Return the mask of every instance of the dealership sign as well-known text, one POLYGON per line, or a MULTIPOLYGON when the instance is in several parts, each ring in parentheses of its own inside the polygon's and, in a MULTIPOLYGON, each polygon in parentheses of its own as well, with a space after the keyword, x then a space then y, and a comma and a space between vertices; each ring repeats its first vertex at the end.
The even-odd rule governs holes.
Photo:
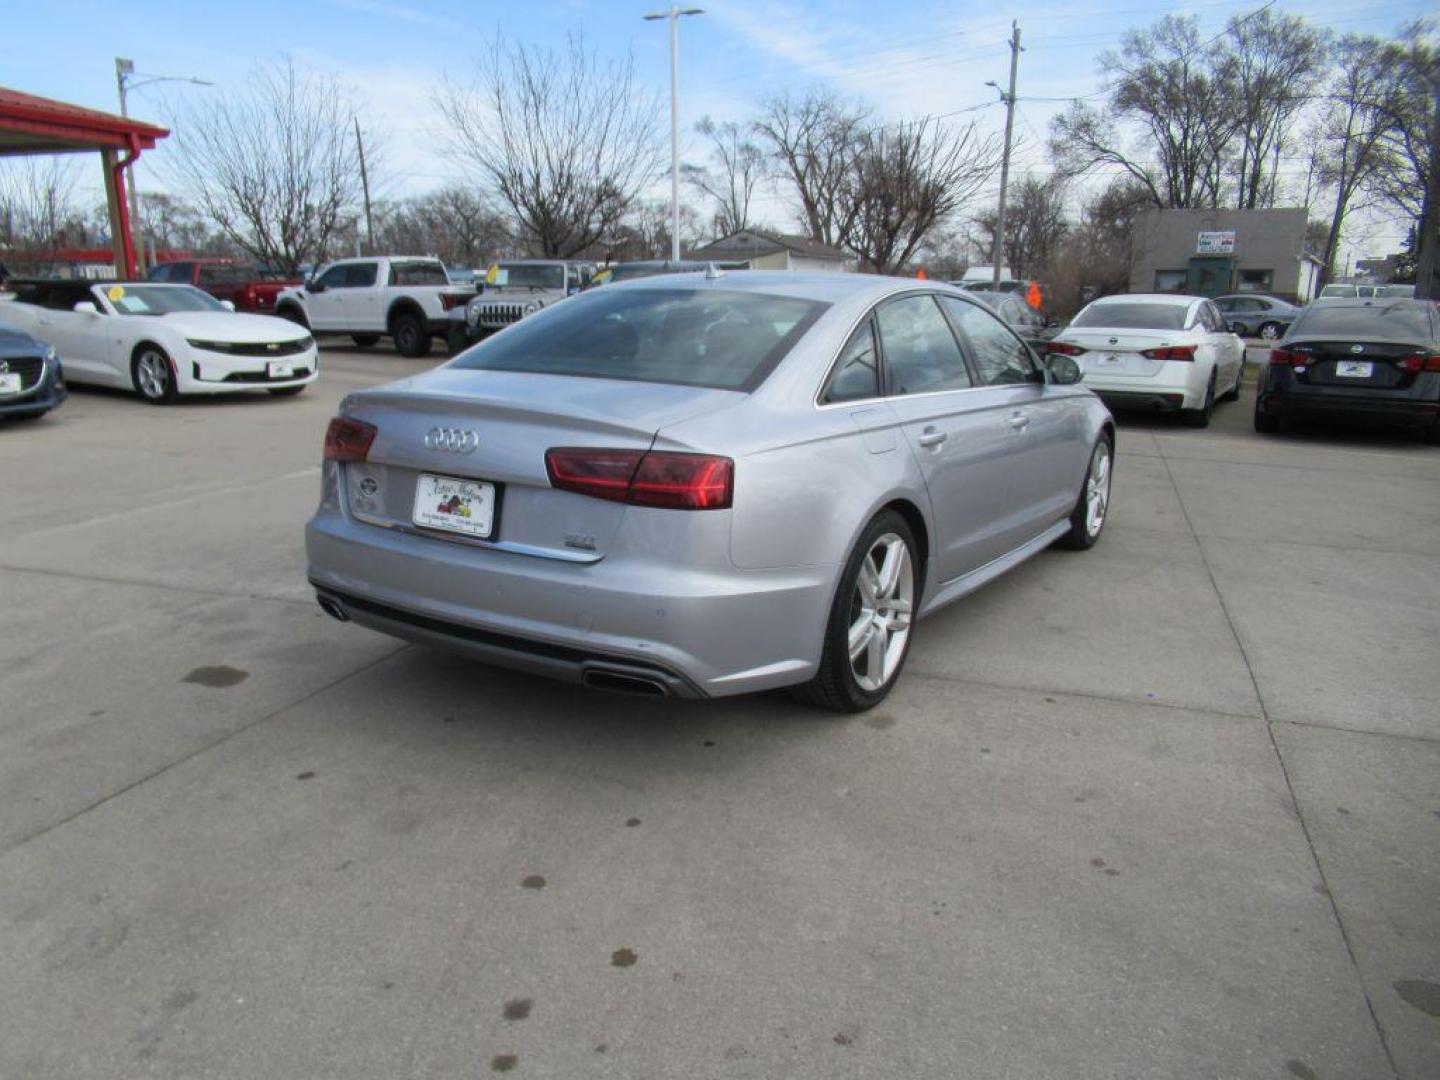
POLYGON ((1235 231, 1203 231, 1198 234, 1197 254, 1204 255, 1216 255, 1233 254, 1235 250, 1235 231))

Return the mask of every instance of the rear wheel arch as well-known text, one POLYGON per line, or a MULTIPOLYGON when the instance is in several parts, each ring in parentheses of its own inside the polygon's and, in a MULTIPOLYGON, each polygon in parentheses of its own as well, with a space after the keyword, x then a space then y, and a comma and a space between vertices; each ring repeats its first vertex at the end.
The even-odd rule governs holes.
POLYGON ((408 298, 400 298, 393 302, 387 312, 386 319, 387 330, 393 333, 397 322, 401 316, 412 316, 418 319, 423 326, 426 320, 425 312, 417 302, 408 298))
POLYGON ((276 309, 276 315, 303 326, 309 327, 308 318, 303 307, 297 300, 287 299, 278 303, 276 309))
POLYGON ((866 523, 885 510, 894 511, 904 519, 909 527, 917 547, 917 572, 920 579, 917 585, 917 596, 923 590, 930 549, 930 541, 928 527, 924 515, 918 506, 906 497, 893 499, 875 510, 866 523))

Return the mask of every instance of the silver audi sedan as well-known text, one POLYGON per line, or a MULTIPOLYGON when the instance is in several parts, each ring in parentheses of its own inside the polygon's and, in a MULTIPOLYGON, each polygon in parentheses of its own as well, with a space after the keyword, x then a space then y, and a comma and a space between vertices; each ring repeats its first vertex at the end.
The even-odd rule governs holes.
POLYGON ((326 433, 321 504, 306 530, 309 576, 325 611, 399 637, 458 650, 492 663, 636 694, 710 698, 783 686, 836 711, 860 711, 881 702, 903 669, 915 622, 1055 543, 1083 550, 1097 542, 1108 511, 1114 443, 1112 418, 1067 356, 1040 365, 1031 349, 988 309, 945 284, 865 275, 711 272, 643 279, 583 293, 527 318, 425 374, 347 396, 326 433))

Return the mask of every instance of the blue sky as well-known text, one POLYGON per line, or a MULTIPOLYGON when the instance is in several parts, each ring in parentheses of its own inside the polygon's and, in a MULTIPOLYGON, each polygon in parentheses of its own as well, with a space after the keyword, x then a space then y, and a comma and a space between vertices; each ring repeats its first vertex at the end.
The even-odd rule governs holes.
MULTIPOLYGON (((604 56, 633 52, 642 81, 668 93, 668 38, 664 22, 641 21, 656 4, 616 0, 127 0, 125 4, 80 0, 0 0, 0 24, 8 27, 0 84, 101 109, 117 110, 114 57, 132 57, 139 72, 204 77, 214 88, 162 85, 138 89, 131 97, 132 115, 162 120, 168 94, 218 94, 242 85, 251 65, 289 52, 301 66, 325 70, 352 86, 360 103, 362 125, 384 132, 390 194, 417 194, 455 175, 438 150, 438 117, 430 102, 431 89, 443 74, 463 79, 497 33, 530 44, 558 46, 577 31, 604 56)), ((1149 24, 1168 11, 1196 14, 1207 31, 1218 32, 1230 15, 1253 10, 1260 0, 1205 0, 1192 4, 1145 4, 1140 0, 1079 0, 1020 3, 755 0, 697 0, 707 13, 681 21, 682 122, 687 126, 706 113, 718 119, 742 119, 771 93, 823 84, 864 99, 889 120, 984 106, 970 115, 991 130, 1003 126, 1003 113, 985 80, 1007 77, 1009 20, 1019 19, 1026 49, 1020 66, 1017 168, 1044 173, 1043 136, 1061 98, 1090 93, 1098 86, 1096 58, 1129 28, 1149 24)), ((1279 7, 1337 31, 1388 33, 1434 7, 1420 1, 1282 0, 1279 7)), ((1377 220, 1354 237, 1366 247, 1394 246, 1395 225, 1377 220)), ((771 199, 765 210, 776 225, 787 225, 785 206, 771 199)), ((158 173, 142 166, 141 183, 159 187, 158 173)), ((686 131, 681 145, 701 149, 686 131)), ((1298 159, 1281 167, 1300 170, 1298 159)))

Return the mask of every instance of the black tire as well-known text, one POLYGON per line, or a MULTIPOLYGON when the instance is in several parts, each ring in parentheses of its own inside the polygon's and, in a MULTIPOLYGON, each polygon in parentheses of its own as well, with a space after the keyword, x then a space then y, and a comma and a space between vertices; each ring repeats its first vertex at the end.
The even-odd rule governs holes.
POLYGON ((1262 411, 1260 399, 1257 398, 1253 421, 1254 430, 1258 433, 1267 434, 1279 434, 1283 428, 1283 418, 1278 414, 1262 411))
POLYGON ((447 350, 450 355, 455 355, 467 348, 469 343, 467 330, 462 326, 453 324, 447 328, 446 341, 447 350))
POLYGON ((1440 423, 1431 423, 1422 430, 1421 435, 1422 440, 1429 445, 1440 445, 1440 423))
POLYGON ((351 336, 353 342, 357 348, 368 348, 376 344, 380 339, 381 335, 377 334, 355 334, 351 336))
POLYGON ((49 409, 24 413, 13 413, 4 418, 16 421, 31 421, 36 420, 47 414, 49 409))
POLYGON ((1114 462, 1113 436, 1103 431, 1092 450, 1087 470, 1069 520, 1070 530, 1056 542, 1057 546, 1070 550, 1083 551, 1091 548, 1097 543, 1107 519, 1114 462), (1099 524, 1092 531, 1090 512, 1093 481, 1097 470, 1097 464, 1103 455, 1104 460, 1103 497, 1099 510, 1099 524))
POLYGON ((432 344, 432 336, 425 328, 424 323, 420 316, 412 312, 401 312, 392 319, 392 333, 397 351, 406 358, 422 358, 429 354, 432 344))
POLYGON ((137 394, 150 405, 171 405, 178 397, 177 379, 173 363, 163 349, 149 342, 137 347, 132 357, 132 381, 137 394))
POLYGON ((268 392, 274 396, 281 397, 296 396, 305 390, 308 384, 294 386, 274 388, 270 388, 268 392))
POLYGON ((1218 400, 1226 402, 1234 402, 1240 399, 1243 383, 1248 361, 1242 357, 1234 385, 1231 390, 1228 391, 1218 400))
MULTIPOLYGON (((864 530, 842 571, 826 625, 819 668, 811 681, 793 688, 793 695, 811 704, 837 712, 852 713, 868 710, 885 699, 902 674, 913 633, 913 620, 923 592, 924 568, 917 558, 918 548, 909 525, 897 512, 886 510, 878 514, 864 530), (864 612, 857 610, 860 570, 882 539, 892 537, 902 542, 909 563, 910 609, 904 627, 905 636, 900 643, 900 653, 892 669, 874 689, 866 689, 858 680, 850 658, 849 637, 851 627, 864 612)), ((904 584, 904 567, 903 563, 896 582, 904 584)))
POLYGON ((1187 426, 1195 428, 1203 428, 1209 426, 1215 402, 1216 374, 1213 370, 1207 386, 1205 398, 1201 407, 1197 409, 1181 409, 1179 415, 1181 422, 1187 426))
POLYGON ((293 303, 281 304, 277 309, 276 315, 296 324, 309 328, 308 321, 302 308, 293 303))
POLYGON ((1279 339, 1284 334, 1284 329, 1282 325, 1274 321, 1262 323, 1258 329, 1258 336, 1267 341, 1274 341, 1279 339))

